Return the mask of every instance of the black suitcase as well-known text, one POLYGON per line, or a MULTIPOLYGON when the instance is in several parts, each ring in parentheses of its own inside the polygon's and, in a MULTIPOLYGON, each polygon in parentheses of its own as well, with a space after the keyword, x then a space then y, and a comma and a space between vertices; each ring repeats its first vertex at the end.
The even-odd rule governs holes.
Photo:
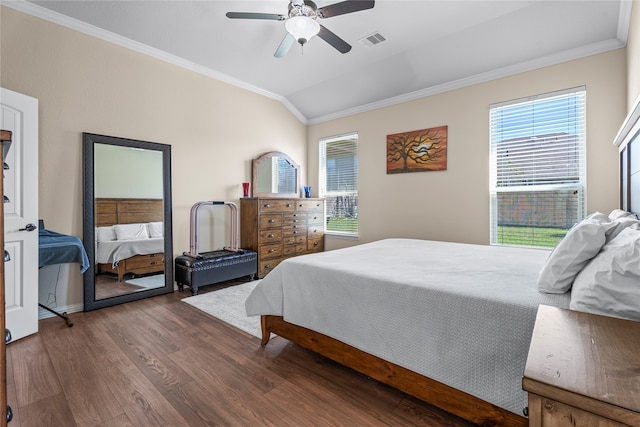
POLYGON ((185 285, 190 286, 192 295, 197 295, 199 287, 234 279, 244 276, 249 276, 250 280, 254 279, 257 272, 257 252, 238 248, 238 210, 237 205, 231 202, 219 202, 210 201, 196 203, 191 210, 191 219, 190 226, 191 230, 190 247, 190 252, 186 252, 181 256, 175 258, 175 277, 179 290, 183 291, 185 285), (227 205, 231 210, 231 247, 209 252, 199 253, 197 240, 198 230, 197 210, 204 205, 223 205, 227 205))

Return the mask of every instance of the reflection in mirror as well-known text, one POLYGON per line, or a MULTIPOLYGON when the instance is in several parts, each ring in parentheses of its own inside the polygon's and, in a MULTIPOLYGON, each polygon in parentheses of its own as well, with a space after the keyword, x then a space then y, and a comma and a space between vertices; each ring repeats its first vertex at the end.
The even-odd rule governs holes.
POLYGON ((253 197, 298 197, 299 183, 299 165, 295 162, 287 155, 281 152, 268 152, 253 160, 253 197))
POLYGON ((170 171, 170 146, 168 145, 84 133, 84 140, 84 237, 85 247, 89 256, 92 268, 84 274, 86 311, 173 291, 170 171))

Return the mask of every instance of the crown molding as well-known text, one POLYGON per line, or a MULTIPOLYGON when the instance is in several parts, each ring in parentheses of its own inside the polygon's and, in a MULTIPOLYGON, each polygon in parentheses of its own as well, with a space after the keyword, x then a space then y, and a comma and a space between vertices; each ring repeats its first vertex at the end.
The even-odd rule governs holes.
POLYGON ((626 45, 616 38, 604 41, 524 62, 478 74, 473 76, 449 82, 379 101, 340 111, 308 120, 308 125, 316 124, 378 109, 391 106, 458 89, 538 69, 589 56, 621 48, 626 45))
POLYGON ((399 104, 458 89, 569 61, 625 47, 627 40, 633 1, 629 0, 620 0, 617 37, 604 41, 494 70, 401 95, 309 119, 304 116, 287 98, 239 80, 230 76, 132 40, 58 13, 24 0, 3 0, 1 4, 16 10, 115 44, 215 79, 266 97, 279 101, 304 125, 312 125, 399 104))

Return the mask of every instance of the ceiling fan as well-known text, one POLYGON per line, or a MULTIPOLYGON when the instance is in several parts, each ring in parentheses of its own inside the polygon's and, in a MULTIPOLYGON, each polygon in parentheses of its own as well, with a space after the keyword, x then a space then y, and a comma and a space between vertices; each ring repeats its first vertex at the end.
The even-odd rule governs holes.
POLYGON ((251 19, 285 21, 285 26, 287 33, 275 52, 274 56, 278 58, 285 56, 296 40, 303 47, 315 34, 343 54, 351 51, 351 45, 316 21, 318 18, 323 19, 373 8, 375 0, 349 0, 319 8, 310 0, 291 0, 288 7, 288 15, 264 13, 238 12, 227 12, 226 17, 233 19, 251 19))

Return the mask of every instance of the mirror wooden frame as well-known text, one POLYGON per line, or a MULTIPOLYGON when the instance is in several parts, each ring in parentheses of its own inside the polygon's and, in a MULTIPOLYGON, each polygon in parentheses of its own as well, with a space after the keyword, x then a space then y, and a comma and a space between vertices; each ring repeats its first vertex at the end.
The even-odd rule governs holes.
POLYGON ((252 193, 253 197, 293 198, 297 198, 300 197, 299 190, 300 192, 300 165, 293 160, 290 156, 282 152, 272 151, 263 154, 252 160, 252 193), (257 171, 260 164, 269 161, 274 157, 278 157, 282 158, 291 164, 296 170, 295 176, 296 178, 296 192, 292 193, 282 193, 262 192, 258 191, 259 187, 259 176, 257 171))
POLYGON ((83 133, 83 139, 84 209, 83 232, 84 244, 90 263, 90 267, 84 274, 83 280, 84 286, 84 311, 88 311, 159 295, 173 292, 173 256, 172 231, 171 167, 171 145, 114 137, 87 133, 83 133), (164 265, 165 285, 162 287, 134 292, 129 294, 115 296, 99 300, 95 300, 95 274, 96 270, 95 259, 95 201, 94 144, 103 144, 157 151, 162 152, 163 182, 163 216, 164 248, 164 265))

